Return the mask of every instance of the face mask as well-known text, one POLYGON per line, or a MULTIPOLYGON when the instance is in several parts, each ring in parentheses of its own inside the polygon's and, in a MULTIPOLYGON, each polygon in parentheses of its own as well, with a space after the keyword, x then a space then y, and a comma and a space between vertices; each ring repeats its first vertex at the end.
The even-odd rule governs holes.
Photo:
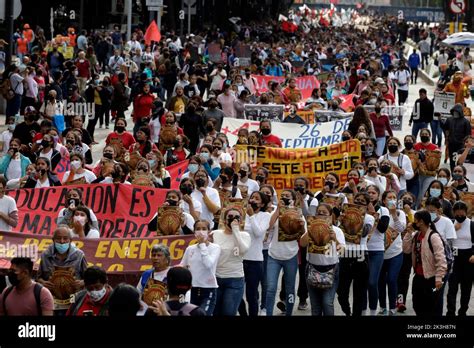
POLYGON ((413 148, 413 143, 409 142, 405 142, 407 143, 404 143, 405 148, 408 150, 414 149, 413 148))
POLYGON ((156 166, 157 165, 157 161, 155 160, 148 160, 148 162, 150 166, 150 168, 152 168, 156 166))
POLYGON ((350 140, 350 137, 348 136, 342 136, 341 140, 342 138, 342 141, 346 141, 350 140))
POLYGON ((445 186, 448 184, 448 179, 443 177, 444 178, 438 178, 438 181, 440 181, 444 187, 445 186))
POLYGON ((88 291, 88 293, 90 297, 93 302, 98 302, 105 296, 106 292, 106 288, 105 287, 100 290, 94 291, 88 291))
POLYGON ((365 175, 365 170, 363 169, 358 169, 358 171, 361 177, 365 175))
POLYGON ((208 152, 204 152, 199 154, 207 161, 209 159, 210 155, 208 152))
POLYGON ((214 129, 214 127, 212 126, 206 126, 206 130, 209 132, 212 132, 214 129))
POLYGON ((74 221, 80 223, 83 227, 86 223, 86 219, 88 219, 84 216, 74 216, 74 221))
POLYGON ((377 107, 375 109, 375 113, 380 113, 381 112, 381 108, 377 107))
POLYGON ((365 153, 366 151, 366 146, 365 145, 361 145, 361 151, 365 153))
POLYGON ((116 126, 115 128, 116 132, 121 133, 125 131, 125 127, 123 126, 116 126))
POLYGON ((225 184, 229 181, 227 177, 222 175, 220 177, 222 183, 225 184))
POLYGON ((39 171, 42 176, 46 174, 47 170, 46 172, 46 169, 43 169, 39 170, 39 171))
POLYGON ((389 152, 392 153, 396 153, 398 150, 398 145, 389 145, 388 148, 389 152))
POLYGON ((189 164, 188 168, 190 173, 194 174, 195 173, 198 171, 199 167, 199 165, 197 164, 189 164))
POLYGON ((204 187, 205 183, 205 180, 202 178, 198 178, 197 180, 196 178, 196 183, 197 187, 204 187))
POLYGON ((290 199, 288 198, 282 198, 281 200, 284 202, 285 206, 288 206, 290 203, 290 199))
POLYGON ((250 203, 251 206, 254 211, 258 210, 259 208, 259 207, 257 203, 252 203, 254 202, 250 203))
POLYGON ((305 194, 305 190, 306 191, 304 187, 298 186, 300 187, 295 187, 294 191, 295 190, 297 192, 302 193, 300 194, 305 194))
POLYGON ((235 217, 229 218, 228 216, 227 221, 227 225, 231 228, 232 228, 231 225, 234 220, 240 221, 240 217, 235 217))
POLYGON ((41 146, 44 148, 49 147, 50 144, 49 141, 44 140, 41 142, 41 146))
POLYGON ((412 227, 415 231, 418 231, 419 230, 419 226, 415 223, 414 224, 413 222, 412 227))
POLYGON ((56 143, 56 144, 60 142, 60 137, 58 136, 53 136, 54 143, 56 143))
POLYGON ((167 199, 166 202, 169 202, 167 203, 171 206, 176 206, 178 205, 178 201, 173 200, 169 199, 167 199))
POLYGON ((431 188, 430 191, 430 196, 436 198, 440 197, 441 193, 441 189, 439 189, 431 188))
POLYGON ((196 238, 202 238, 204 242, 208 240, 208 233, 207 231, 203 231, 199 230, 200 231, 195 231, 195 234, 196 238))
POLYGON ((99 85, 100 81, 101 80, 95 80, 95 84, 98 85, 99 85))
POLYGON ((70 163, 72 169, 76 170, 80 168, 81 166, 81 162, 77 160, 75 160, 70 163))
POLYGON ((372 154, 374 150, 374 148, 370 146, 366 146, 365 150, 365 154, 368 155, 372 154))
POLYGON ((468 217, 464 216, 455 216, 455 220, 459 223, 463 223, 466 219, 468 217))
POLYGON ((411 208, 413 204, 413 202, 407 200, 403 200, 403 205, 409 205, 410 207, 411 208))
POLYGON ((54 245, 55 245, 55 249, 57 250, 59 254, 63 254, 67 252, 70 246, 70 244, 68 243, 59 243, 55 242, 54 245))
POLYGON ((430 213, 431 221, 434 222, 437 218, 437 214, 435 213, 430 213))
POLYGON ((266 136, 270 134, 271 132, 271 130, 266 128, 267 129, 261 129, 261 133, 266 136))
POLYGON ((217 146, 213 146, 213 150, 219 152, 220 152, 222 148, 217 146))
POLYGON ((80 200, 78 199, 70 199, 69 201, 69 205, 74 204, 74 206, 77 206, 75 207, 79 206, 80 202, 80 200))
POLYGON ((104 152, 103 157, 111 160, 113 159, 113 154, 111 153, 105 153, 104 152))
POLYGON ((193 191, 193 190, 192 186, 184 185, 180 187, 180 190, 182 194, 187 195, 185 194, 190 195, 193 191))
POLYGON ((19 283, 20 282, 16 273, 12 270, 8 272, 8 279, 12 286, 17 286, 19 283))
POLYGON ((324 186, 328 186, 331 191, 334 187, 334 183, 333 182, 325 181, 325 182, 324 186))
POLYGON ((387 165, 384 165, 380 167, 380 169, 381 173, 385 174, 389 174, 391 171, 391 166, 387 165))
POLYGON ((421 136, 420 138, 422 143, 426 143, 429 142, 429 138, 430 140, 429 136, 421 136))
POLYGON ((257 181, 262 183, 263 181, 264 183, 265 177, 261 175, 257 175, 256 178, 257 181))
POLYGON ((111 175, 113 179, 117 179, 121 177, 121 172, 117 171, 113 171, 111 175))
POLYGON ((454 181, 458 181, 462 179, 462 175, 458 174, 453 174, 453 176, 452 176, 454 181))
POLYGON ((245 178, 247 176, 247 172, 243 170, 242 170, 240 171, 239 172, 239 173, 241 177, 241 178, 245 178))
POLYGON ((387 204, 387 208, 392 209, 396 207, 397 201, 395 200, 389 200, 387 204))
POLYGON ((16 125, 14 124, 9 124, 8 126, 8 130, 12 132, 15 130, 16 125))
POLYGON ((356 185, 358 185, 360 180, 360 178, 356 178, 358 177, 350 179, 353 180, 356 185))

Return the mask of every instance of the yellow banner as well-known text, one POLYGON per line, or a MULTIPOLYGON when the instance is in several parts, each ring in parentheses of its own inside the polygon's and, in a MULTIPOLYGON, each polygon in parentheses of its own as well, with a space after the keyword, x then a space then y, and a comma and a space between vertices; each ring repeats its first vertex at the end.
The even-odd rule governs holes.
POLYGON ((329 172, 334 172, 338 174, 340 182, 339 188, 346 183, 348 172, 354 164, 361 161, 361 149, 359 140, 350 140, 345 142, 322 147, 306 149, 285 149, 268 147, 246 146, 237 146, 235 156, 235 162, 239 165, 240 163, 247 162, 251 164, 254 174, 259 167, 266 167, 269 171, 269 176, 268 183, 274 186, 275 189, 280 192, 285 189, 293 189, 294 185, 294 180, 299 177, 304 177, 308 179, 310 183, 310 190, 314 192, 318 190, 322 189, 325 177, 329 172))

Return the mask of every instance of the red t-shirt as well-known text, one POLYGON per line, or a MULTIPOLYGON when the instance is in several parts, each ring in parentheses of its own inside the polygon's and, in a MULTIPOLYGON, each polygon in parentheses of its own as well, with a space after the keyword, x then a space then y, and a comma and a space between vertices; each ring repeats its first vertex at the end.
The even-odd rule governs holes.
POLYGON ((124 133, 119 135, 118 133, 114 132, 112 133, 111 133, 107 136, 106 143, 107 145, 110 144, 111 139, 117 138, 121 140, 124 147, 124 148, 128 149, 131 145, 135 143, 136 141, 132 134, 125 132, 124 133))
MULTIPOLYGON (((37 305, 34 293, 35 282, 33 281, 30 288, 20 293, 18 293, 16 288, 13 289, 6 298, 5 307, 9 316, 38 316, 37 305)), ((54 307, 54 302, 52 294, 47 288, 43 287, 40 293, 40 304, 42 312, 53 311, 54 307)), ((3 296, 7 288, 6 288, 0 297, 0 314, 4 315, 3 296)))
POLYGON ((186 158, 186 154, 184 150, 179 151, 175 150, 174 149, 173 154, 176 156, 178 160, 178 162, 184 161, 186 158))
POLYGON ((424 151, 428 150, 432 151, 440 149, 438 147, 438 146, 432 143, 427 144, 429 145, 424 145, 423 143, 419 142, 414 145, 414 149, 417 151, 424 151))
POLYGON ((423 276, 423 271, 421 255, 421 249, 423 237, 418 231, 418 234, 415 240, 415 273, 421 276, 423 276))
POLYGON ((283 147, 281 141, 279 137, 272 134, 271 134, 267 136, 262 136, 263 144, 264 145, 272 144, 277 146, 278 147, 282 148, 283 147))
POLYGON ((151 94, 143 94, 138 96, 137 96, 134 101, 134 107, 133 118, 135 122, 140 119, 145 117, 149 117, 151 115, 151 111, 153 103, 155 99, 153 95, 151 94))
MULTIPOLYGON (((92 301, 91 300, 89 294, 86 294, 81 306, 77 309, 77 311, 76 315, 79 316, 84 316, 84 311, 88 311, 92 310, 93 312, 93 316, 98 316, 100 313, 102 308, 106 303, 107 302, 111 292, 108 288, 107 291, 105 295, 102 299, 102 300, 96 303, 92 301)), ((71 314, 68 309, 67 315, 73 315, 71 314)))
POLYGON ((76 66, 78 70, 78 77, 86 78, 90 78, 90 65, 88 60, 87 59, 83 59, 85 60, 81 63, 78 59, 76 66))
POLYGON ((390 126, 390 122, 388 116, 383 114, 379 117, 377 117, 375 112, 372 113, 370 113, 370 118, 372 122, 374 129, 375 134, 377 138, 385 137, 385 131, 387 131, 388 132, 390 136, 394 136, 390 126))

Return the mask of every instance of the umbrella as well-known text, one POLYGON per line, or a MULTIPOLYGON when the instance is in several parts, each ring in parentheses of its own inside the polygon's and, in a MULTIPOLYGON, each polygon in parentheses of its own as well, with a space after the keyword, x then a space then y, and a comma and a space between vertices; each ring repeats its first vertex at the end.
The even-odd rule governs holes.
POLYGON ((459 32, 461 33, 456 33, 449 36, 449 37, 442 41, 443 45, 454 46, 474 46, 474 33, 468 32, 459 32))

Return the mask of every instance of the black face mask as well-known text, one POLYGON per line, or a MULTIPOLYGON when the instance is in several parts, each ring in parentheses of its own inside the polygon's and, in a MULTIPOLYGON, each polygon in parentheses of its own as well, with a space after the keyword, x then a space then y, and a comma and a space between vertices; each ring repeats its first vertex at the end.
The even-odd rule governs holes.
POLYGON ((413 148, 413 143, 411 142, 408 142, 404 143, 405 148, 408 150, 414 149, 413 148))
POLYGON ((361 152, 364 152, 364 154, 366 150, 366 146, 365 145, 361 145, 361 152))
POLYGON ((182 194, 187 195, 185 194, 190 195, 193 191, 193 190, 192 186, 184 185, 180 187, 180 190, 182 194))
POLYGON ((8 272, 8 279, 12 286, 17 286, 20 282, 16 273, 12 270, 8 272))
POLYGON ((41 175, 45 175, 47 171, 46 169, 41 169, 40 171, 41 175))
POLYGON ((263 183, 265 179, 265 177, 261 175, 257 175, 256 178, 257 181, 263 183))
POLYGON ((463 223, 466 219, 468 217, 464 216, 455 216, 455 220, 459 223, 463 223))
POLYGON ((269 129, 261 129, 261 133, 266 136, 270 134, 271 132, 271 130, 269 129))
POLYGON ((247 172, 242 170, 240 171, 239 171, 241 178, 243 178, 247 176, 247 172))
POLYGON ((69 202, 69 204, 74 204, 76 207, 79 206, 80 202, 80 200, 78 199, 70 199, 69 202))
POLYGON ((383 166, 381 166, 380 169, 381 173, 386 174, 390 173, 391 171, 391 166, 385 165, 383 166))
POLYGON ((205 183, 205 180, 202 178, 198 178, 197 180, 196 178, 196 183, 197 187, 202 188, 200 187, 204 187, 205 183))
POLYGON ((300 192, 301 194, 305 194, 306 189, 304 187, 300 186, 297 187, 296 186, 294 190, 297 192, 300 192))
POLYGON ((178 202, 174 200, 168 199, 166 201, 169 205, 170 206, 177 206, 178 204, 178 202))
POLYGON ((409 205, 410 207, 411 208, 413 204, 413 202, 405 200, 403 200, 403 205, 409 205))
POLYGON ((398 150, 398 145, 389 145, 388 148, 389 152, 392 153, 396 153, 398 150))
POLYGON ((429 142, 430 137, 428 136, 421 136, 420 138, 422 143, 425 143, 429 142))
POLYGON ((415 223, 412 223, 412 228, 416 231, 418 231, 419 230, 419 226, 415 223))
POLYGON ((75 142, 72 140, 66 140, 66 143, 72 146, 73 146, 75 142))
POLYGON ((125 131, 125 127, 123 126, 116 126, 115 129, 116 132, 121 133, 125 131))
POLYGON ((111 160, 113 159, 113 154, 111 153, 105 153, 104 152, 103 157, 111 160))
POLYGON ((375 113, 380 113, 382 109, 381 108, 377 108, 376 106, 375 111, 375 113))
POLYGON ((43 148, 46 148, 50 146, 50 142, 46 140, 42 140, 41 145, 43 148))
POLYGON ((259 205, 256 203, 250 203, 251 206, 254 211, 257 211, 259 209, 259 205))
POLYGON ((342 136, 341 140, 342 138, 342 141, 346 141, 350 140, 350 137, 348 136, 342 136))
POLYGON ((228 216, 227 221, 227 226, 230 228, 232 228, 231 225, 234 220, 240 221, 240 217, 235 217, 229 218, 228 216))
POLYGON ((212 132, 214 129, 214 127, 212 126, 206 126, 206 130, 209 132, 212 132))
POLYGON ((282 198, 280 199, 284 202, 285 206, 288 206, 290 203, 290 199, 288 198, 282 198))
POLYGON ((111 173, 113 179, 117 179, 121 177, 121 172, 115 171, 113 171, 112 174, 111 173))
POLYGON ((324 186, 328 186, 331 191, 334 187, 334 183, 329 181, 325 181, 324 186))

